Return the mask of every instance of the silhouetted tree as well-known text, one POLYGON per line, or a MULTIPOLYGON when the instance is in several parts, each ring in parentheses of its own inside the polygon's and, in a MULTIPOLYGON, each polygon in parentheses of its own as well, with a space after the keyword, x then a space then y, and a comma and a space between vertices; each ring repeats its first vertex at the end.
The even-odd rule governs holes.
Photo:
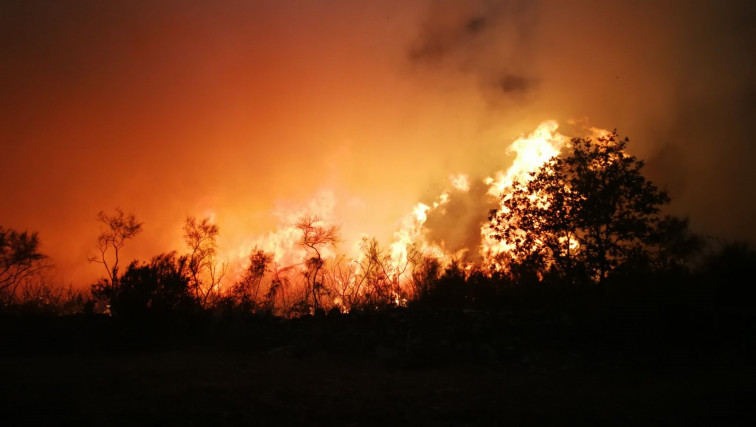
POLYGON ((430 282, 421 296, 420 301, 436 307, 451 308, 462 308, 470 305, 469 303, 472 298, 463 266, 456 260, 452 260, 451 262, 437 279, 430 282))
POLYGON ((265 273, 269 271, 269 266, 273 259, 271 255, 260 249, 256 248, 251 251, 249 259, 250 264, 245 270, 241 279, 232 286, 231 293, 233 298, 241 310, 246 311, 253 311, 257 309, 259 305, 260 291, 263 278, 265 273))
POLYGON ((390 264, 390 260, 388 255, 384 254, 375 238, 370 239, 364 238, 361 244, 361 256, 359 264, 359 271, 357 277, 356 286, 354 290, 355 295, 362 298, 361 304, 366 308, 374 309, 390 305, 394 299, 393 278, 391 272, 387 268, 390 264))
MULTIPOLYGON (((534 271, 543 277, 549 275, 580 281, 604 281, 615 268, 633 258, 652 258, 648 248, 658 244, 661 206, 669 202, 668 193, 659 189, 642 175, 643 162, 625 152, 628 139, 619 139, 615 131, 595 140, 575 138, 565 153, 551 159, 538 170, 532 173, 529 182, 514 182, 511 192, 502 195, 502 209, 491 211, 490 219, 494 237, 511 247, 509 262, 513 270, 534 271)), ((685 224, 666 222, 666 226, 678 227, 685 224)))
POLYGON ((359 267, 357 261, 349 261, 343 256, 339 256, 331 265, 330 271, 327 276, 329 289, 336 295, 335 302, 342 312, 347 312, 358 304, 359 294, 359 290, 362 284, 361 278, 357 275, 359 267))
POLYGON ((175 252, 155 256, 149 263, 139 263, 135 261, 129 265, 123 275, 112 281, 105 280, 93 286, 92 293, 95 297, 108 300, 113 315, 130 317, 143 315, 149 313, 165 314, 170 313, 190 313, 196 310, 200 304, 191 291, 192 274, 189 259, 185 256, 177 256, 175 252))
POLYGON ((292 315, 294 310, 293 308, 294 302, 289 294, 290 287, 289 274, 294 267, 290 266, 281 267, 275 264, 272 269, 272 276, 270 285, 264 296, 264 308, 268 313, 278 309, 278 313, 288 317, 292 315))
POLYGON ((212 223, 209 218, 198 219, 189 215, 184 226, 184 238, 190 251, 188 255, 190 269, 192 277, 192 287, 203 306, 207 306, 210 298, 216 294, 222 278, 225 274, 227 266, 224 262, 218 266, 217 255, 217 237, 219 233, 218 225, 212 223))
POLYGON ((665 216, 657 225, 649 239, 652 267, 657 270, 669 270, 687 269, 691 267, 691 263, 702 251, 706 245, 704 239, 700 236, 691 232, 688 219, 669 216, 665 216))
POLYGON ((122 209, 116 207, 114 216, 108 215, 101 210, 97 216, 97 221, 101 223, 101 232, 98 238, 98 247, 100 254, 89 257, 89 261, 103 264, 109 279, 113 283, 118 277, 118 271, 120 251, 125 245, 127 240, 131 239, 137 234, 142 231, 142 223, 137 221, 136 217, 131 213, 126 214, 122 209), (109 265, 108 258, 108 252, 112 250, 112 264, 109 265))
POLYGON ((319 280, 319 273, 325 263, 321 251, 328 246, 334 246, 339 242, 338 227, 334 226, 324 226, 318 225, 322 220, 316 216, 312 217, 304 217, 297 222, 296 227, 302 232, 302 236, 299 242, 300 245, 308 249, 312 256, 306 260, 308 284, 308 289, 313 301, 313 309, 316 310, 320 307, 319 294, 323 292, 324 288, 321 280, 319 280))
POLYGON ((47 256, 39 252, 40 241, 37 233, 20 232, 0 226, 0 296, 7 303, 12 301, 19 286, 31 277, 36 275, 49 266, 47 256))
POLYGON ((436 285, 443 272, 441 264, 437 258, 426 256, 422 256, 414 262, 412 274, 413 298, 417 300, 424 298, 436 285))

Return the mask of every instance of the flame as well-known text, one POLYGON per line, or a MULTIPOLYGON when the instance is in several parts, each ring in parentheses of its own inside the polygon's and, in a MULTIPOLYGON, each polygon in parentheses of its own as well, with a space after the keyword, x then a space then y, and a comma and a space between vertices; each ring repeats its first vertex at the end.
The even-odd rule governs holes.
POLYGON ((513 163, 506 171, 497 171, 493 178, 486 178, 485 182, 489 187, 488 194, 498 198, 509 188, 515 180, 526 182, 530 179, 529 173, 536 170, 552 157, 557 155, 568 140, 567 137, 557 132, 559 126, 557 122, 552 120, 541 123, 534 132, 526 136, 522 136, 514 141, 508 148, 506 152, 517 154, 513 163))
MULTIPOLYGON (((515 159, 510 167, 505 171, 499 171, 492 177, 486 178, 485 183, 489 186, 487 194, 501 200, 501 196, 511 189, 512 184, 516 181, 524 183, 531 179, 530 173, 537 170, 550 159, 558 154, 569 138, 557 132, 559 126, 556 121, 550 120, 541 123, 536 130, 526 136, 522 136, 514 141, 509 147, 507 151, 515 154, 515 159)), ((505 243, 492 238, 487 222, 481 228, 481 242, 480 253, 488 265, 500 268, 501 266, 498 260, 500 254, 509 252, 512 248, 505 243)), ((500 201, 498 209, 504 208, 500 201)))
MULTIPOLYGON (((478 253, 487 265, 495 265, 500 255, 512 249, 492 238, 486 221, 480 227, 481 245, 477 248, 467 248, 451 254, 438 244, 428 241, 426 223, 430 215, 446 213, 445 209, 452 199, 470 191, 471 180, 468 174, 459 173, 448 176, 448 188, 440 192, 434 200, 415 204, 404 217, 400 219, 381 259, 382 280, 392 284, 391 298, 395 304, 406 303, 406 287, 412 276, 412 265, 422 257, 434 257, 444 267, 465 252, 478 253)), ((335 225, 335 210, 339 202, 333 191, 323 190, 303 204, 280 203, 273 212, 278 221, 276 229, 265 234, 251 237, 242 244, 223 253, 231 267, 226 286, 238 280, 249 263, 249 255, 254 249, 262 250, 272 256, 271 275, 278 277, 283 274, 291 284, 302 283, 302 273, 306 273, 307 250, 301 243, 302 231, 295 226, 302 217, 317 217, 323 225, 335 225)), ((531 179, 530 175, 561 150, 570 138, 558 132, 559 126, 555 120, 542 122, 532 133, 518 137, 506 150, 515 156, 510 167, 496 172, 482 181, 487 185, 486 196, 501 209, 501 196, 510 190, 515 181, 526 182, 531 179)), ((371 234, 361 232, 351 236, 343 236, 338 248, 323 247, 322 257, 332 270, 328 279, 333 286, 343 289, 358 289, 358 277, 367 273, 363 269, 366 259, 365 249, 371 234)), ((348 309, 345 295, 335 295, 328 301, 342 310, 348 309)), ((590 136, 598 138, 608 134, 606 130, 585 127, 590 136)), ((469 272, 475 267, 469 262, 460 264, 464 271, 469 272)), ((208 211, 214 222, 216 212, 208 211)), ((576 242, 570 241, 571 249, 577 249, 572 247, 576 242)))
POLYGON ((457 190, 465 192, 469 191, 470 187, 469 176, 465 174, 459 174, 455 175, 450 175, 449 179, 453 187, 457 190))

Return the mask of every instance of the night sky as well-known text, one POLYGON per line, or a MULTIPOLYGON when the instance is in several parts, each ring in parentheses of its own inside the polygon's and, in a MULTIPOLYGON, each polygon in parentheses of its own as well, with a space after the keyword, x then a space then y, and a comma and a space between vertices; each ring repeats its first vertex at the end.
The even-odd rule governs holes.
POLYGON ((569 136, 569 123, 615 130, 631 139, 628 151, 646 161, 646 175, 671 193, 670 212, 689 217, 694 230, 719 239, 756 241, 756 174, 753 129, 756 118, 756 2, 743 1, 221 1, 55 1, 27 0, 0 2, 0 226, 39 231, 44 252, 51 256, 59 278, 76 283, 92 282, 102 267, 86 263, 98 237, 97 212, 119 206, 144 221, 144 231, 128 246, 127 258, 143 258, 182 247, 181 228, 186 215, 211 216, 221 228, 220 250, 228 254, 255 236, 273 231, 286 216, 312 210, 340 226, 346 239, 365 234, 387 240, 416 202, 432 202, 452 174, 467 173, 474 184, 513 162, 507 146, 545 120, 557 120, 569 136))

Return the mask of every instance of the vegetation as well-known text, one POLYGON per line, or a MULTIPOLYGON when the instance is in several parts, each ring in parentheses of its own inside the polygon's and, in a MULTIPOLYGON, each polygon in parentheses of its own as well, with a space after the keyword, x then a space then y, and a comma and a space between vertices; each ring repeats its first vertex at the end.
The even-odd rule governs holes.
POLYGON ((217 297, 221 281, 226 271, 226 264, 219 264, 217 260, 217 237, 220 229, 207 218, 200 220, 194 217, 188 216, 184 228, 184 238, 190 252, 187 256, 189 269, 191 273, 191 286, 197 299, 204 305, 208 305, 213 298, 217 297))
POLYGON ((299 244, 307 249, 310 256, 306 261, 307 272, 306 273, 307 282, 312 299, 312 307, 316 311, 321 307, 320 296, 326 292, 321 278, 319 274, 325 263, 321 250, 325 247, 334 246, 339 242, 338 230, 335 226, 325 227, 319 224, 322 221, 317 217, 304 217, 296 225, 302 234, 299 244))
POLYGON ((625 152, 628 139, 620 140, 614 132, 593 141, 575 137, 566 154, 551 159, 537 171, 531 173, 528 182, 515 182, 511 191, 503 196, 502 208, 491 212, 490 219, 494 237, 513 249, 505 254, 504 264, 516 275, 530 274, 578 283, 602 282, 625 267, 649 262, 653 257, 666 266, 672 256, 689 254, 677 254, 673 245, 686 230, 687 222, 660 216, 661 206, 669 202, 669 196, 640 174, 644 163, 625 152))
POLYGON ((576 410, 599 394, 608 408, 601 421, 614 420, 619 408, 627 408, 622 418, 655 422, 668 412, 657 400, 697 410, 686 418, 699 421, 726 406, 710 403, 715 396, 730 405, 725 421, 738 421, 751 403, 744 391, 751 385, 741 373, 753 371, 756 292, 749 281, 756 276, 756 253, 745 243, 709 243, 689 230, 687 220, 664 215, 662 209, 670 197, 642 175, 643 162, 625 153, 627 143, 613 133, 594 141, 575 138, 566 154, 552 159, 502 197, 502 208, 490 213, 491 234, 510 248, 490 266, 427 256, 409 244, 400 265, 376 239, 364 238, 358 259, 330 255, 339 242, 338 229, 315 217, 304 217, 294 227, 304 262, 281 266, 274 254, 254 247, 241 274, 227 287, 220 286, 227 266, 219 260, 216 242, 221 230, 207 218, 188 217, 183 227, 186 251, 162 253, 145 262, 134 260, 121 271, 122 248, 143 229, 135 215, 118 209, 111 215, 100 212, 99 254, 89 259, 104 266, 106 274, 87 292, 50 284, 37 234, 0 228, 0 332, 3 338, 3 377, 10 379, 1 400, 27 422, 91 424, 90 414, 104 424, 122 424, 148 412, 190 425, 206 418, 209 423, 307 424, 313 420, 359 425, 366 407, 375 414, 375 424, 470 424, 470 407, 496 424, 514 419, 499 408, 519 399, 531 412, 518 415, 524 422, 556 399, 576 411, 571 417, 584 423, 584 412, 576 410), (678 370, 695 376, 651 376, 638 383, 638 367, 644 374, 678 370), (542 397, 530 400, 511 390, 512 378, 524 378, 522 390, 542 397), (38 420, 28 408, 51 406, 55 408, 38 420), (72 384, 63 399, 44 390, 58 390, 62 384, 72 384), (567 378, 558 396, 544 392, 567 378), (304 396, 313 396, 303 410, 292 412, 304 396), (449 396, 449 402, 434 402, 435 396, 449 396), (594 383, 586 382, 585 371, 594 376, 594 383), (636 396, 652 396, 641 403, 636 396))
POLYGON ((112 314, 117 316, 132 317, 138 317, 148 315, 164 315, 174 313, 191 313, 198 309, 202 300, 192 291, 193 274, 189 257, 183 256, 178 256, 173 252, 156 256, 148 263, 132 262, 123 274, 115 282, 105 280, 93 286, 92 293, 94 297, 107 300, 112 314))
POLYGON ((241 280, 234 284, 224 302, 227 307, 230 303, 230 308, 235 311, 250 313, 262 311, 270 312, 272 309, 273 301, 270 300, 270 294, 267 293, 263 303, 262 283, 266 273, 270 272, 269 266, 272 262, 272 256, 266 253, 262 249, 254 248, 249 257, 249 265, 243 273, 241 280))
POLYGON ((20 287, 39 274, 48 267, 47 256, 39 252, 40 242, 37 233, 20 232, 0 227, 0 303, 9 304, 14 300, 20 287))
POLYGON ((120 252, 128 240, 132 238, 142 231, 142 223, 137 221, 135 215, 130 213, 126 214, 121 208, 116 208, 116 213, 113 215, 108 215, 102 211, 97 214, 97 221, 101 223, 101 227, 100 234, 98 238, 98 245, 99 255, 93 255, 89 257, 89 261, 103 264, 108 278, 111 282, 115 282, 118 277, 118 271, 120 259, 120 252), (112 252, 112 256, 108 254, 112 252))
POLYGON ((88 259, 103 265, 107 275, 92 286, 90 295, 61 286, 51 287, 41 273, 48 267, 47 257, 39 251, 38 234, 0 228, 0 294, 5 308, 38 306, 64 314, 78 306, 80 311, 106 312, 115 316, 135 317, 173 312, 254 315, 264 314, 290 317, 329 312, 372 311, 406 307, 448 309, 551 309, 575 298, 601 305, 611 300, 630 300, 644 294, 659 301, 698 302, 710 297, 721 304, 750 306, 754 294, 739 277, 753 277, 754 253, 746 244, 722 244, 718 249, 690 231, 687 220, 663 214, 662 208, 671 200, 668 194, 643 176, 643 162, 626 152, 628 141, 611 132, 596 139, 574 138, 564 153, 549 160, 525 180, 516 182, 502 196, 500 208, 489 212, 490 234, 509 249, 498 255, 493 266, 435 259, 407 246, 406 265, 397 265, 376 239, 364 238, 358 260, 329 255, 339 242, 338 228, 315 217, 303 217, 294 225, 306 255, 302 265, 277 265, 272 254, 256 247, 249 255, 248 264, 234 282, 222 288, 228 265, 218 259, 217 240, 221 229, 208 218, 187 217, 183 230, 188 253, 167 252, 147 262, 132 261, 123 273, 120 268, 123 246, 141 232, 143 224, 133 214, 116 207, 114 214, 98 213, 97 220, 101 226, 97 244, 98 253, 88 259), (56 310, 48 309, 55 301, 67 307, 56 310))

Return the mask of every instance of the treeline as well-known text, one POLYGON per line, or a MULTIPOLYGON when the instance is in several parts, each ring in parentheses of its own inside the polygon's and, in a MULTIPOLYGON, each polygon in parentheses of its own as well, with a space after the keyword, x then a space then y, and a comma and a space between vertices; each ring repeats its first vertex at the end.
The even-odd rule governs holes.
POLYGON ((374 239, 364 238, 358 257, 335 256, 340 239, 338 229, 314 217, 303 217, 295 224, 296 246, 303 252, 301 263, 279 265, 274 254, 259 248, 252 249, 242 274, 228 278, 228 265, 218 257, 216 240, 220 231, 208 218, 188 217, 183 227, 186 249, 159 254, 148 261, 134 261, 122 268, 121 257, 124 246, 142 231, 142 224, 134 215, 117 208, 113 214, 102 212, 96 217, 101 226, 96 253, 88 261, 102 264, 106 275, 87 291, 50 287, 42 274, 49 267, 48 258, 39 252, 38 234, 0 228, 0 307, 5 311, 52 313, 56 314, 101 313, 124 318, 204 313, 225 316, 265 315, 289 318, 305 316, 388 310, 399 307, 465 310, 533 310, 630 305, 753 308, 755 292, 749 284, 756 275, 756 253, 744 243, 717 243, 690 232, 687 220, 662 214, 662 207, 671 201, 669 195, 642 175, 643 162, 625 152, 628 141, 611 132, 595 140, 575 138, 563 154, 553 158, 528 176, 512 183, 490 215, 486 230, 490 240, 487 252, 474 260, 430 256, 411 243, 400 249, 404 255, 398 258, 374 239))
MULTIPOLYGON (((754 308, 756 292, 750 282, 756 275, 756 252, 744 243, 701 243, 694 253, 684 260, 659 264, 642 263, 624 264, 599 281, 577 281, 574 276, 564 276, 550 270, 545 274, 521 265, 505 270, 453 260, 449 262, 415 253, 399 271, 374 239, 364 240, 359 262, 341 257, 326 260, 314 254, 301 265, 276 266, 271 255, 259 249, 252 250, 247 267, 236 281, 224 287, 219 286, 225 266, 215 261, 214 240, 218 230, 206 220, 187 220, 189 230, 198 225, 211 232, 211 238, 196 238, 190 252, 181 254, 175 251, 158 255, 147 261, 133 261, 122 270, 117 264, 106 264, 111 274, 95 283, 89 290, 51 284, 43 273, 48 266, 48 258, 38 252, 39 239, 36 234, 0 229, 2 268, 0 295, 3 312, 66 315, 80 313, 101 313, 126 318, 168 315, 172 313, 244 316, 257 315, 292 317, 315 314, 384 311, 399 307, 438 309, 497 311, 561 310, 591 305, 596 307, 625 305, 754 308)), ((322 227, 308 218, 300 223, 317 229, 322 227)))

